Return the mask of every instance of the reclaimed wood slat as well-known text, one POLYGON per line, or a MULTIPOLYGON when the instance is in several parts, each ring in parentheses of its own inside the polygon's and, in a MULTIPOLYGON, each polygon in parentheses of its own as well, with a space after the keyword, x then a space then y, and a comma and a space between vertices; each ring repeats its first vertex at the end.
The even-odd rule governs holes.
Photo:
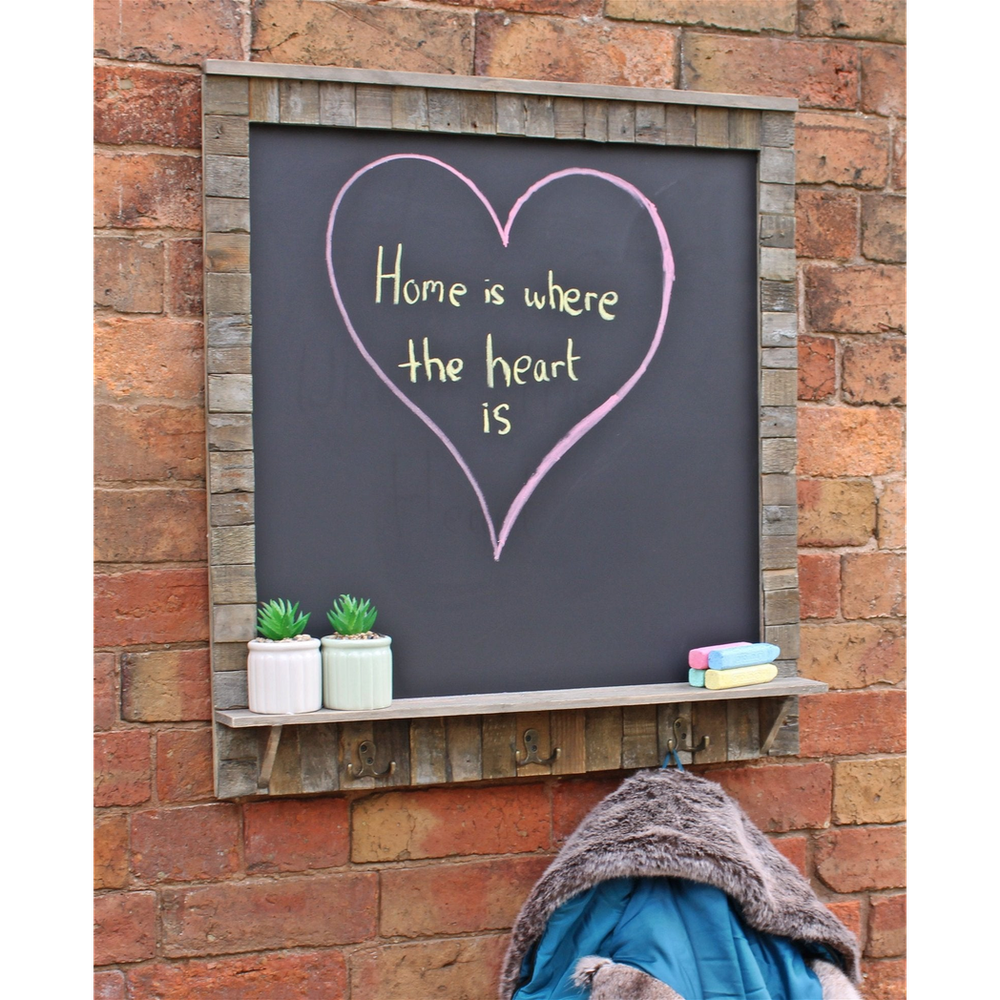
POLYGON ((249 347, 227 347, 225 348, 208 348, 206 355, 206 370, 208 374, 251 374, 251 352, 249 347))
POLYGON ((668 144, 675 145, 692 146, 696 144, 696 131, 695 112, 694 108, 682 106, 669 105, 666 110, 666 132, 668 144))
POLYGON ((769 474, 761 477, 761 502, 765 505, 777 505, 782 506, 793 505, 797 503, 797 486, 795 476, 788 474, 769 474))
POLYGON ((557 749, 551 741, 550 724, 550 712, 537 712, 535 713, 519 713, 516 717, 517 775, 522 776, 552 774, 552 763, 550 759, 557 749), (548 763, 525 763, 528 753, 525 737, 529 729, 538 733, 537 758, 548 763))
POLYGON ((347 82, 324 82, 320 84, 319 101, 320 105, 319 114, 320 124, 333 126, 352 127, 356 124, 355 85, 347 82))
POLYGON ((691 745, 698 746, 704 737, 709 737, 709 745, 707 749, 699 751, 693 755, 695 763, 701 764, 725 761, 727 757, 727 722, 728 714, 726 702, 710 703, 693 703, 690 715, 692 733, 689 738, 691 745))
POLYGON ((207 380, 209 412, 248 413, 252 412, 252 380, 250 375, 225 374, 227 375, 208 375, 207 380))
POLYGON ((355 101, 356 107, 356 126, 360 128, 392 128, 392 88, 384 86, 357 85, 355 101))
POLYGON ((761 405, 795 405, 797 394, 798 374, 793 370, 762 370, 761 375, 761 405))
POLYGON ((248 413, 231 414, 227 413, 208 414, 208 443, 211 451, 249 451, 252 447, 252 415, 248 413))
POLYGON ((763 312, 762 316, 761 329, 761 347, 784 347, 795 348, 797 344, 797 318, 794 313, 782 312, 763 312))
POLYGON ((794 185, 795 179, 795 163, 793 151, 769 146, 763 146, 760 154, 758 175, 760 182, 777 184, 794 185))
POLYGON ((234 799, 257 794, 257 780, 259 769, 256 761, 234 760, 219 761, 216 770, 216 777, 215 794, 220 799, 234 799))
POLYGON ((784 147, 792 146, 794 141, 794 113, 780 111, 766 110, 761 112, 761 136, 762 144, 769 146, 784 147))
POLYGON ((447 780, 455 782, 479 780, 482 776, 482 737, 480 718, 474 717, 454 717, 446 720, 447 780))
MULTIPOLYGON (((358 751, 360 744, 365 741, 374 741, 374 723, 370 721, 342 723, 340 727, 340 746, 339 751, 341 763, 342 785, 344 790, 357 790, 370 789, 376 787, 376 778, 369 776, 355 777, 363 767, 358 751)), ((375 769, 380 771, 387 767, 389 762, 376 744, 378 752, 375 763, 375 769)))
POLYGON ((789 473, 794 471, 797 455, 796 440, 788 438, 770 438, 761 441, 761 473, 789 473))
POLYGON ((249 118, 253 121, 275 123, 280 120, 280 105, 278 81, 265 79, 251 79, 250 83, 249 104, 249 118))
POLYGON ((765 593, 782 590, 798 588, 798 572, 796 567, 780 569, 764 570, 762 574, 763 582, 763 589, 765 593))
POLYGON ((224 233, 208 232, 205 236, 204 244, 207 267, 214 272, 248 272, 250 261, 250 234, 240 233, 224 233))
POLYGON ((556 98, 554 104, 554 128, 556 138, 565 139, 583 139, 586 135, 586 124, 583 98, 556 98))
POLYGON ((211 658, 212 670, 217 672, 246 671, 248 650, 245 642, 225 643, 216 641, 211 644, 211 658))
POLYGON ((257 605, 254 565, 213 565, 210 570, 210 581, 213 604, 219 605, 230 604, 257 605))
POLYGON ((764 535, 796 535, 797 507, 792 505, 764 504, 762 510, 762 521, 761 530, 764 535))
POLYGON ((249 200, 245 198, 207 197, 205 201, 205 228, 207 232, 249 232, 250 223, 249 206, 249 200))
POLYGON ((213 638, 219 642, 248 642, 256 636, 256 605, 248 604, 215 605, 212 610, 213 624, 213 638))
POLYGON ((490 93, 482 93, 471 92, 461 94, 460 124, 462 133, 483 134, 491 135, 496 133, 497 127, 494 95, 490 93))
POLYGON ((753 759, 760 757, 760 731, 759 714, 755 702, 734 700, 727 703, 726 739, 727 737, 726 760, 733 761, 753 759))
POLYGON ((249 122, 245 116, 218 116, 206 115, 203 120, 203 148, 206 153, 239 156, 247 156, 249 152, 249 122))
POLYGON ((461 96, 451 91, 435 89, 427 90, 428 114, 428 123, 430 131, 435 132, 457 133, 461 131, 462 115, 461 96))
POLYGON ((797 659, 800 653, 799 644, 799 627, 797 623, 766 625, 764 631, 764 641, 773 643, 779 647, 782 657, 790 659, 797 659))
POLYGON ((617 707, 586 709, 585 727, 587 771, 608 770, 617 770, 621 768, 622 734, 622 709, 617 707))
POLYGON ((210 506, 210 525, 214 526, 242 524, 254 524, 254 495, 250 493, 213 494, 210 506))
POLYGON ((248 79, 238 77, 234 78, 207 74, 204 78, 202 97, 203 115, 246 115, 249 108, 248 79))
POLYGON ((525 135, 534 137, 553 138, 555 133, 554 99, 550 97, 529 95, 523 98, 525 110, 525 135))
POLYGON ((760 560, 762 569, 783 569, 795 566, 797 559, 797 539, 793 536, 768 536, 761 539, 760 544, 760 560))
POLYGON ((515 715, 487 715, 482 720, 482 775, 484 779, 516 777, 515 754, 518 739, 515 715))
POLYGON ((608 142, 625 142, 630 143, 635 141, 635 106, 634 102, 614 101, 607 104, 608 118, 608 142))
POLYGON ((761 437, 794 437, 796 432, 796 424, 797 412, 795 406, 761 406, 759 430, 761 437))
POLYGON ((295 124, 319 124, 320 107, 319 96, 319 83, 315 81, 283 80, 279 84, 279 113, 281 122, 295 124))
POLYGON ((299 753, 301 773, 301 793, 313 793, 337 791, 340 787, 339 727, 333 724, 301 727, 303 731, 300 738, 299 753))
POLYGON ((635 107, 635 142, 646 144, 664 145, 667 140, 666 117, 666 108, 661 104, 637 103, 635 107))
POLYGON ((794 249, 769 246, 762 246, 759 251, 759 273, 761 278, 769 280, 793 282, 796 276, 795 257, 794 249))
POLYGON ((729 148, 756 149, 761 146, 761 113, 755 110, 741 109, 734 109, 729 111, 729 148))
POLYGON ((523 99, 519 94, 497 94, 495 100, 497 134, 508 135, 523 135, 525 130, 525 111, 523 99))
POLYGON ((764 612, 764 621, 766 625, 777 625, 794 624, 799 621, 800 598, 798 589, 786 589, 773 591, 765 591, 764 612))
POLYGON ((392 128, 409 131, 419 130, 426 131, 428 127, 428 106, 426 89, 400 88, 396 87, 392 92, 392 128))
POLYGON ((208 317, 207 346, 217 348, 250 346, 252 335, 252 327, 250 315, 215 315, 208 317))
POLYGON ((770 280, 761 280, 760 285, 761 294, 760 296, 762 312, 766 311, 775 312, 796 312, 795 284, 791 282, 781 282, 770 280))
POLYGON ((778 213, 761 213, 759 220, 759 234, 760 244, 767 247, 794 248, 794 234, 795 220, 794 215, 778 213))
POLYGON ((409 724, 411 782, 415 785, 438 784, 447 782, 446 739, 446 731, 444 719, 440 717, 413 720, 409 724))
POLYGON ((205 313, 215 317, 226 315, 249 315, 251 306, 250 293, 250 275, 239 273, 206 273, 205 278, 205 313))
POLYGON ((205 154, 204 159, 204 195, 211 197, 249 198, 249 157, 242 156, 205 154))
MULTIPOLYGON (((247 683, 247 676, 245 670, 227 671, 213 674, 212 685, 213 708, 222 710, 238 708, 246 708, 248 704, 247 683)), ((244 642, 243 647, 243 662, 245 668, 246 654, 246 646, 244 642)))
POLYGON ((760 361, 762 368, 768 368, 772 369, 779 368, 793 369, 797 367, 797 348, 763 348, 760 353, 760 361))
MULTIPOLYGON (((282 733, 267 787, 269 794, 274 796, 300 794, 302 790, 302 772, 300 727, 282 727, 282 733)), ((266 754, 261 769, 263 775, 266 762, 266 754)))
POLYGON ((696 111, 696 145, 700 147, 708 147, 727 148, 729 144, 729 111, 723 108, 699 107, 696 111))
POLYGON ((765 756, 769 754, 779 729, 784 723, 792 706, 792 698, 773 698, 769 699, 762 699, 758 704, 758 709, 760 740, 760 753, 765 756))
POLYGON ((553 745, 560 747, 562 752, 552 765, 552 774, 573 774, 584 773, 587 769, 586 746, 586 717, 584 712, 577 710, 571 711, 555 711, 550 713, 550 735, 553 745))
POLYGON ((649 706, 627 706, 622 709, 622 726, 623 732, 621 761, 624 768, 652 767, 662 762, 658 755, 658 735, 656 706, 649 706))
POLYGON ((405 787, 411 784, 410 748, 410 726, 405 720, 375 720, 374 725, 374 740, 379 761, 377 765, 378 770, 382 770, 392 764, 391 772, 376 779, 376 786, 381 787, 405 787))
POLYGON ((762 183, 758 185, 759 195, 759 211, 767 213, 786 214, 794 213, 795 205, 795 186, 788 184, 778 184, 762 183))
POLYGON ((608 138, 608 116, 606 103, 602 101, 590 100, 584 100, 585 138, 593 141, 606 142, 608 138))
POLYGON ((253 525, 234 525, 230 526, 211 527, 209 531, 209 551, 211 564, 217 566, 228 564, 252 564, 255 560, 255 530, 253 525))

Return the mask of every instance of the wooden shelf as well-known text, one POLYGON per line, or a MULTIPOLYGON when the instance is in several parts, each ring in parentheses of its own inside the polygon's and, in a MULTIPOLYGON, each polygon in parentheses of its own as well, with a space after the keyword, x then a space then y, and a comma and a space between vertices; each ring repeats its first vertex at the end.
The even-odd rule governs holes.
POLYGON ((719 691, 712 691, 682 683, 587 688, 524 692, 398 699, 385 709, 366 711, 342 711, 326 709, 299 715, 274 715, 255 713, 247 709, 215 710, 215 721, 231 728, 308 725, 351 722, 508 714, 677 703, 718 702, 747 699, 775 698, 822 693, 828 689, 825 683, 804 678, 779 678, 767 683, 719 691))

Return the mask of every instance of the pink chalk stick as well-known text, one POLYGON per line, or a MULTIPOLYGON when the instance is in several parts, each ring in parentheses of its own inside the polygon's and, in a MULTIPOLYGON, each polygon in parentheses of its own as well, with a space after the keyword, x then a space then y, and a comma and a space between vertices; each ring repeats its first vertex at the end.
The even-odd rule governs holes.
POLYGON ((738 642, 711 645, 695 648, 689 651, 688 662, 690 668, 695 669, 703 670, 708 668, 708 655, 711 651, 751 645, 745 641, 738 642))

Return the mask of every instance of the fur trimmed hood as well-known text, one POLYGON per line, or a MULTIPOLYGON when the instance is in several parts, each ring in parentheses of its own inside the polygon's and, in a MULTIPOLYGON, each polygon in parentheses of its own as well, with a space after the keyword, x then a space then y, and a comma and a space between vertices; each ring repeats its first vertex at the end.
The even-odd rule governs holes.
POLYGON ((539 941, 552 914, 566 901, 601 882, 614 878, 672 876, 718 887, 739 905, 744 921, 759 932, 825 945, 841 956, 847 976, 855 985, 860 981, 859 948, 853 936, 819 900, 800 872, 780 853, 718 784, 678 768, 643 770, 628 778, 591 811, 572 835, 530 893, 516 921, 502 971, 499 997, 509 1000, 517 986, 522 962, 531 947, 539 941))

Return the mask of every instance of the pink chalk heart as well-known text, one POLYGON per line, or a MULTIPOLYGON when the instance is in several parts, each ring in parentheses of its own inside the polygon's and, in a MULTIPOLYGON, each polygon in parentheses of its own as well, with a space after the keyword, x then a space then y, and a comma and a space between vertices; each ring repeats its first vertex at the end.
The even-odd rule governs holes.
MULTIPOLYGON (((584 167, 574 167, 550 173, 534 183, 518 197, 503 224, 491 203, 472 180, 450 165, 436 158, 418 154, 395 154, 375 160, 356 171, 338 192, 329 216, 326 237, 326 258, 329 281, 341 316, 358 351, 390 391, 431 430, 448 450, 462 471, 477 497, 487 528, 495 561, 499 559, 512 529, 531 495, 559 459, 626 397, 646 371, 661 342, 667 317, 674 274, 673 258, 665 228, 654 204, 632 184, 612 174, 584 167), (575 177, 594 178, 624 192, 644 210, 652 226, 660 250, 660 267, 656 270, 657 278, 662 274, 662 286, 651 293, 659 292, 659 308, 655 322, 650 322, 648 346, 636 367, 614 391, 573 423, 544 454, 534 470, 520 487, 504 513, 498 532, 495 518, 479 480, 453 439, 427 411, 413 399, 403 377, 391 378, 360 335, 345 302, 334 265, 333 236, 343 202, 361 178, 383 165, 405 160, 422 161, 448 173, 472 193, 485 210, 506 253, 509 247, 512 227, 522 210, 537 193, 559 181, 575 177)), ((469 228, 477 226, 477 220, 469 219, 469 228)))

